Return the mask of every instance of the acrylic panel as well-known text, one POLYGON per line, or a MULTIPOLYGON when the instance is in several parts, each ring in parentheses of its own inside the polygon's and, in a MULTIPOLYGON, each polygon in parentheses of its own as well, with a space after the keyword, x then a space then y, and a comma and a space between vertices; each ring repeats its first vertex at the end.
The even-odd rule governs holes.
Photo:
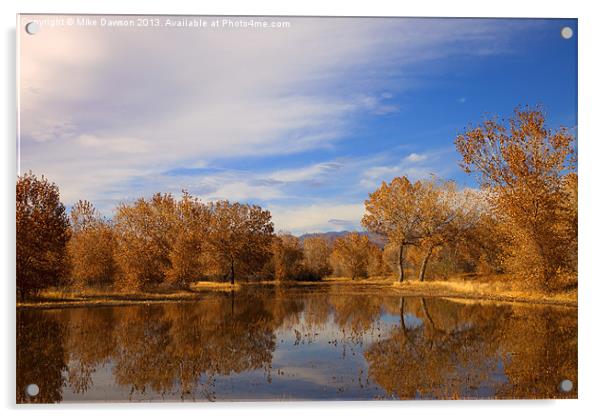
POLYGON ((17 403, 451 399, 526 399, 577 398, 577 19, 393 18, 234 16, 24 15, 17 20, 18 166, 16 193, 17 403))

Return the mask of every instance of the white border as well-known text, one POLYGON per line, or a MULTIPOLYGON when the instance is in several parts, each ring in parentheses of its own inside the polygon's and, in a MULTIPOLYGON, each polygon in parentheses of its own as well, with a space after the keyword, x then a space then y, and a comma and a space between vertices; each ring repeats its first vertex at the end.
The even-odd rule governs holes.
POLYGON ((0 3, 3 31, 2 82, 4 95, 1 114, 4 131, 0 168, 2 174, 0 216, 1 223, 0 264, 3 268, 3 334, 1 339, 2 361, 0 392, 7 415, 36 416, 58 413, 65 417, 122 415, 140 412, 149 417, 163 417, 169 411, 177 409, 178 414, 194 416, 200 414, 225 415, 238 414, 255 417, 280 416, 302 417, 320 412, 347 418, 373 413, 384 416, 417 415, 421 418, 429 416, 460 417, 472 416, 505 417, 518 413, 565 417, 593 415, 599 395, 600 381, 600 312, 602 288, 596 261, 599 256, 600 216, 602 212, 597 195, 601 189, 600 162, 600 130, 595 124, 600 118, 599 99, 602 95, 599 78, 602 73, 598 41, 602 39, 600 15, 596 13, 594 2, 561 1, 531 2, 523 0, 504 0, 495 3, 469 0, 406 2, 387 2, 383 0, 357 1, 326 1, 322 0, 286 1, 243 0, 206 3, 172 0, 159 3, 146 0, 114 0, 75 2, 67 0, 21 0, 18 4, 6 0, 0 3), (14 241, 14 186, 16 177, 15 25, 17 12, 26 13, 87 13, 267 15, 424 16, 481 17, 559 17, 579 19, 579 154, 580 190, 580 271, 581 282, 579 294, 579 401, 539 401, 535 402, 507 401, 366 402, 289 403, 285 404, 243 403, 210 405, 206 404, 84 405, 68 405, 16 408, 14 404, 15 373, 14 368, 14 241))

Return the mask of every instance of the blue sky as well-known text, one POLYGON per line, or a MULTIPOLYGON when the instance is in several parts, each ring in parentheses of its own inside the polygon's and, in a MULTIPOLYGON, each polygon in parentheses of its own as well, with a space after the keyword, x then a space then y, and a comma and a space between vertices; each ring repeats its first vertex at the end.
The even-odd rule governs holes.
POLYGON ((390 19, 277 18, 291 22, 289 29, 112 29, 72 27, 43 27, 39 34, 20 38, 20 169, 46 175, 58 184, 67 206, 82 198, 93 202, 109 217, 116 204, 159 191, 176 193, 184 188, 205 200, 228 199, 259 204, 271 210, 276 228, 296 233, 358 229, 365 198, 381 182, 403 174, 415 179, 436 175, 456 180, 461 186, 474 187, 474 181, 459 170, 453 139, 466 125, 478 123, 485 114, 509 115, 517 105, 544 105, 551 127, 565 126, 577 130, 577 25, 576 20, 390 19), (559 33, 567 25, 575 31, 572 39, 563 39, 559 33))

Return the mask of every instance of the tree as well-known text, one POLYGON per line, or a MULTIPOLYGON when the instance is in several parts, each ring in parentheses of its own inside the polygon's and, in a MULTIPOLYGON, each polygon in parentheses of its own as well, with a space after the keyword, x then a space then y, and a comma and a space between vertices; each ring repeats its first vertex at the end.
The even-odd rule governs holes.
POLYGON ((170 256, 172 251, 173 243, 177 241, 178 231, 177 203, 171 194, 163 194, 157 193, 150 199, 140 198, 133 204, 119 204, 114 220, 117 243, 116 259, 120 270, 119 287, 128 290, 138 290, 148 285, 163 283, 167 273, 172 267, 170 256))
POLYGON ((482 206, 478 210, 478 214, 468 228, 464 229, 455 244, 454 249, 454 253, 456 261, 470 267, 471 271, 475 271, 486 274, 495 273, 500 273, 503 271, 502 260, 504 240, 501 223, 482 196, 479 196, 479 202, 482 206))
POLYGON ((303 248, 298 238, 289 234, 282 233, 275 236, 272 244, 274 276, 275 280, 280 281, 302 278, 304 274, 303 255, 303 248))
POLYGON ((329 275, 332 271, 329 260, 332 249, 328 241, 322 237, 316 236, 314 237, 307 237, 303 242, 303 249, 305 264, 306 268, 311 275, 317 278, 321 278, 329 275))
POLYGON ((492 207, 506 228, 507 244, 507 265, 528 275, 545 289, 550 289, 553 280, 558 272, 574 269, 571 261, 575 259, 576 245, 567 250, 567 240, 576 243, 577 230, 564 227, 572 221, 562 216, 564 203, 571 198, 570 187, 566 187, 570 177, 576 178, 576 155, 574 137, 564 128, 553 130, 546 128, 543 109, 517 108, 508 122, 494 118, 485 121, 475 128, 470 128, 456 138, 456 146, 463 158, 461 166, 468 173, 477 173, 482 188, 490 192, 492 207), (571 231, 567 234, 558 234, 559 230, 571 231))
POLYGON ((375 245, 370 245, 368 255, 367 274, 369 277, 380 276, 387 274, 388 270, 383 256, 383 252, 380 248, 375 245))
POLYGON ((107 285, 113 283, 117 268, 114 256, 116 241, 112 228, 109 222, 103 218, 90 202, 79 200, 70 211, 72 235, 67 247, 70 262, 71 282, 78 287, 83 287, 102 284, 107 285))
POLYGON ((48 181, 45 177, 38 178, 30 172, 18 177, 16 188, 16 257, 17 291, 21 298, 41 289, 58 284, 60 279, 65 275, 67 266, 66 247, 70 234, 68 218, 64 206, 60 201, 59 189, 55 184, 48 181))
POLYGON ((357 277, 366 277, 368 273, 367 271, 371 248, 374 246, 366 235, 362 235, 358 233, 349 233, 343 237, 337 238, 334 243, 333 250, 331 256, 331 262, 336 270, 342 271, 345 275, 354 279, 357 277))
POLYGON ((433 184, 428 182, 424 183, 419 181, 412 183, 406 176, 394 178, 389 184, 383 182, 379 189, 369 195, 369 199, 365 201, 366 212, 362 219, 362 224, 370 231, 387 237, 389 243, 398 246, 398 279, 401 283, 404 279, 404 246, 418 244, 421 238, 421 223, 424 216, 422 209, 425 200, 431 201, 436 200, 436 193, 433 189, 433 184))
POLYGON ((236 271, 247 273, 259 270, 269 260, 274 228, 270 212, 258 206, 236 203, 231 203, 227 201, 219 201, 209 205, 212 216, 208 237, 215 260, 220 266, 228 271, 230 282, 234 284, 236 271))
POLYGON ((433 252, 451 242, 457 245, 467 232, 475 227, 481 212, 482 200, 479 194, 470 189, 458 191, 454 182, 446 181, 442 183, 432 180, 429 185, 432 193, 428 193, 419 203, 422 216, 420 226, 421 244, 424 249, 424 253, 419 274, 419 280, 424 281, 425 274, 429 260, 433 252))
POLYGON ((168 255, 170 265, 166 272, 166 280, 173 287, 186 288, 193 281, 205 275, 209 265, 209 245, 207 237, 211 218, 211 213, 209 207, 185 191, 182 198, 176 205, 175 238, 168 255))

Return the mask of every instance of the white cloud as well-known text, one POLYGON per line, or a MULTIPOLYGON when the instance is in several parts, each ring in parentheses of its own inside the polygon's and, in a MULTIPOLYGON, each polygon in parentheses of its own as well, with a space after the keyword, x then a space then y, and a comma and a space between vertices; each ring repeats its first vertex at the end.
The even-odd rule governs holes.
POLYGON ((362 96, 358 99, 358 103, 363 107, 372 113, 378 115, 385 115, 391 113, 395 113, 399 111, 399 107, 395 105, 388 104, 382 100, 392 98, 392 95, 386 93, 381 95, 381 98, 374 96, 362 96))
POLYGON ((243 202, 267 200, 281 198, 284 196, 278 188, 272 186, 252 184, 244 181, 234 181, 220 186, 214 191, 199 196, 204 200, 210 200, 208 201, 221 200, 239 201, 243 202))
POLYGON ((324 202, 304 206, 288 207, 269 205, 268 208, 271 212, 274 223, 277 229, 287 231, 295 234, 332 231, 339 231, 349 229, 350 225, 356 225, 356 229, 360 227, 360 221, 364 213, 364 204, 341 204, 332 202, 324 202))
POLYGON ((77 142, 85 147, 98 148, 103 151, 122 153, 132 153, 134 154, 148 152, 148 143, 138 138, 127 138, 123 137, 111 138, 100 138, 94 135, 83 134, 77 137, 77 142))
POLYGON ((426 160, 427 156, 428 155, 422 154, 412 153, 406 157, 405 160, 413 163, 422 161, 426 160))
POLYGON ((294 169, 280 170, 271 173, 267 177, 276 181, 287 182, 297 182, 317 179, 327 173, 338 170, 342 167, 342 164, 337 162, 325 162, 294 169))
POLYGON ((400 176, 405 176, 414 181, 427 178, 433 175, 443 177, 452 170, 456 166, 456 162, 454 158, 447 158, 453 150, 445 149, 441 149, 419 154, 415 153, 409 154, 396 164, 373 166, 366 169, 362 172, 362 176, 359 183, 362 188, 369 189, 374 189, 380 186, 383 181, 389 182, 392 178, 400 176))

